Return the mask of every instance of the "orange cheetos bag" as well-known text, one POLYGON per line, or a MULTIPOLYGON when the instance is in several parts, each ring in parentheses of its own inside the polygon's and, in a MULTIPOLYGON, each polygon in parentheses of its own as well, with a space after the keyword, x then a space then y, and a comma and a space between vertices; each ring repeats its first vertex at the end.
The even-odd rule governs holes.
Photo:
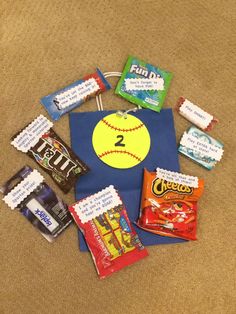
POLYGON ((204 186, 204 181, 201 179, 157 168, 157 172, 150 172, 144 169, 143 185, 140 214, 137 225, 144 230, 164 236, 181 238, 188 240, 196 240, 197 216, 197 202, 202 194, 204 186))

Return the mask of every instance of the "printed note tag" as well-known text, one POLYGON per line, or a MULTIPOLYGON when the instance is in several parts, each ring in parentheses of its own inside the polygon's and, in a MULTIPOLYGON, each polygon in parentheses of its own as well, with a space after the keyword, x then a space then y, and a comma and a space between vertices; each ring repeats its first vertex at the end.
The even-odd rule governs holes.
POLYGON ((54 99, 53 101, 57 106, 59 109, 63 109, 68 107, 78 102, 79 102, 90 95, 90 94, 94 93, 99 90, 100 87, 94 78, 90 78, 89 80, 85 81, 70 89, 57 95, 54 99))
POLYGON ((4 196, 3 200, 12 210, 14 209, 28 196, 42 183, 44 179, 42 175, 35 169, 22 181, 16 186, 6 195, 4 196))
POLYGON ((188 134, 185 132, 182 137, 180 144, 197 152, 203 155, 211 158, 217 161, 220 161, 222 157, 223 153, 223 149, 214 145, 204 141, 203 139, 199 139, 190 134, 188 134))
POLYGON ((121 199, 120 198, 118 194, 112 185, 97 193, 92 195, 81 201, 75 204, 74 209, 77 214, 79 217, 82 223, 85 223, 95 218, 100 215, 117 206, 122 205, 121 199))
POLYGON ((157 168, 156 170, 156 174, 158 178, 165 180, 169 182, 173 182, 173 183, 185 185, 190 187, 197 188, 198 186, 198 177, 187 175, 180 173, 175 172, 166 170, 161 168, 157 168))
POLYGON ((163 78, 154 78, 150 79, 146 78, 128 78, 130 79, 125 79, 125 86, 127 90, 164 90, 164 82, 163 78))
POLYGON ((214 118, 213 116, 202 109, 188 100, 182 97, 181 96, 177 103, 176 108, 179 113, 185 118, 203 130, 208 131, 209 131, 213 128, 214 124, 218 123, 218 119, 214 118))
POLYGON ((179 146, 178 151, 189 158, 198 163, 207 169, 210 170, 215 166, 217 162, 221 160, 224 151, 223 144, 219 141, 213 138, 204 132, 193 126, 192 126, 184 133, 180 141, 180 145, 179 146))
POLYGON ((15 137, 11 143, 16 149, 25 153, 27 152, 38 142, 42 135, 46 133, 53 125, 53 123, 44 116, 40 115, 34 120, 24 129, 15 137))

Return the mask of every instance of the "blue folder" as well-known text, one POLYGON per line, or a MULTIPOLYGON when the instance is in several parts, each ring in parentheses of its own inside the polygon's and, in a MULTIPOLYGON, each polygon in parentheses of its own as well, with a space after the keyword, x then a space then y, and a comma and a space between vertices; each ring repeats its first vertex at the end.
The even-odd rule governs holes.
MULTIPOLYGON (((172 109, 162 109, 161 113, 156 113, 150 110, 141 109, 134 113, 130 113, 143 121, 149 131, 151 139, 151 148, 145 160, 135 167, 128 169, 116 169, 108 166, 99 159, 94 151, 92 144, 92 136, 94 128, 99 121, 107 115, 117 111, 101 111, 93 112, 71 113, 70 118, 71 144, 74 152, 92 169, 87 175, 81 176, 77 182, 75 189, 75 194, 76 200, 81 199, 98 191, 112 184, 118 191, 126 207, 131 222, 135 222, 139 215, 140 202, 142 187, 143 168, 147 168, 150 171, 154 171, 158 167, 174 171, 179 171, 179 165, 172 109)), ((144 245, 153 245, 185 242, 185 240, 174 238, 161 236, 147 232, 139 228, 134 223, 134 227, 144 245)), ((82 234, 79 231, 79 245, 82 252, 88 249, 82 234)))

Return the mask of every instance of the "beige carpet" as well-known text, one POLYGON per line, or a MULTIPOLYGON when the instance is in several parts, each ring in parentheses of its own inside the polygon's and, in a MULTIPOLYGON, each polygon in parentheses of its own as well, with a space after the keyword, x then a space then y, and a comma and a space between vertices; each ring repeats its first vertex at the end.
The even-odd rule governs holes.
MULTIPOLYGON (((76 227, 72 226, 51 246, 22 216, 10 210, 1 202, 0 220, 1 266, 0 278, 1 314, 21 313, 25 314, 82 313, 117 313, 164 313, 215 313, 235 313, 235 213, 236 209, 235 180, 235 156, 236 152, 235 129, 235 36, 235 1, 210 0, 142 1, 125 0, 119 1, 92 1, 72 0, 68 1, 2 0, 0 6, 1 39, 0 122, 1 184, 25 164, 38 168, 36 164, 25 155, 16 151, 9 143, 10 137, 23 126, 39 114, 47 114, 39 102, 40 98, 92 72, 98 66, 104 71, 121 71, 128 55, 133 55, 173 72, 174 76, 164 107, 173 107, 180 94, 196 102, 221 120, 210 134, 224 143, 225 153, 221 162, 210 172, 180 155, 181 172, 199 176, 205 179, 205 192, 200 202, 199 217, 198 241, 184 244, 150 247, 148 258, 125 269, 100 282, 89 254, 79 252, 78 247, 76 227)), ((132 106, 109 91, 104 97, 107 109, 129 108, 132 106)), ((69 143, 68 115, 55 124, 56 131, 69 143)), ((175 113, 177 140, 190 124, 175 113)), ((65 196, 45 173, 46 180, 69 203, 74 201, 73 192, 65 196)), ((91 100, 75 111, 96 110, 95 100, 91 100)), ((110 80, 114 87, 116 81, 110 80)))

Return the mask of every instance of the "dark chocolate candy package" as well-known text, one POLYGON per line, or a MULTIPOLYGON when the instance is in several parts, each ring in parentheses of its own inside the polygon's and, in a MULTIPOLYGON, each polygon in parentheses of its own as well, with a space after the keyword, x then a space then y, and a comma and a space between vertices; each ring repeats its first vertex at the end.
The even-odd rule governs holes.
POLYGON ((52 128, 52 122, 42 115, 39 115, 35 120, 14 136, 12 138, 12 145, 19 150, 26 153, 40 165, 46 172, 50 174, 53 179, 58 185, 64 193, 67 193, 74 185, 79 176, 87 173, 89 169, 87 165, 79 158, 75 154, 71 149, 55 132, 52 128))
POLYGON ((53 242, 56 237, 72 222, 72 218, 68 210, 67 206, 44 181, 43 176, 35 169, 25 166, 20 170, 2 186, 0 190, 4 195, 3 199, 5 202, 12 210, 17 209, 24 217, 30 221, 33 226, 37 228, 40 232, 49 242, 53 242))

